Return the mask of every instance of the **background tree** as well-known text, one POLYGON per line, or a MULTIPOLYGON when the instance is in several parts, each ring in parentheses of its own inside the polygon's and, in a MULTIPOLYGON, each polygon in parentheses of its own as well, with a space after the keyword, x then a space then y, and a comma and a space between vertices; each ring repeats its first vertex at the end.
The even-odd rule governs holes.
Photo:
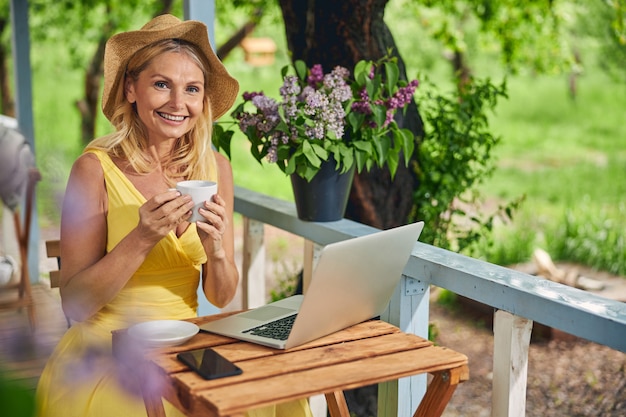
POLYGON ((444 49, 446 57, 450 63, 458 87, 461 91, 469 81, 473 73, 472 64, 473 54, 480 48, 484 52, 489 50, 498 51, 500 61, 507 72, 514 73, 522 67, 538 73, 552 72, 569 67, 572 56, 572 52, 568 45, 566 27, 564 23, 570 8, 568 2, 537 0, 529 0, 522 3, 512 0, 402 0, 402 7, 414 16, 430 37, 438 41, 444 49))
POLYGON ((155 0, 151 1, 131 0, 84 0, 80 2, 69 0, 31 0, 31 32, 34 40, 53 40, 68 48, 74 68, 84 68, 84 96, 75 103, 81 117, 81 140, 85 144, 92 140, 96 135, 97 120, 100 113, 100 87, 102 83, 104 51, 106 42, 113 34, 135 27, 138 22, 145 22, 149 17, 171 12, 175 0, 155 0), (94 47, 85 49, 86 42, 94 47))
POLYGON ((578 38, 589 39, 599 43, 601 52, 598 57, 600 67, 620 83, 626 83, 626 0, 616 1, 603 1, 587 2, 578 6, 577 19, 572 30, 578 38))

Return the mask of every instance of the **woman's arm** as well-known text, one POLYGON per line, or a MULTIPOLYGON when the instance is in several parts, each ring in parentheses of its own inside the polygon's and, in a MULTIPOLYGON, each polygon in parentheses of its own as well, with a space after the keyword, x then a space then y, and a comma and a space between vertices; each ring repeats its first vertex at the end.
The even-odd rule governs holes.
POLYGON ((213 201, 205 204, 206 210, 199 211, 208 219, 209 223, 199 222, 197 224, 199 234, 207 256, 207 262, 203 268, 203 290, 208 300, 218 307, 223 307, 231 301, 235 294, 237 288, 239 277, 234 258, 234 230, 233 225, 234 203, 234 188, 231 164, 222 154, 215 153, 219 175, 218 194, 216 194, 213 201))
POLYGON ((90 317, 113 299, 139 267, 155 244, 172 230, 193 204, 188 197, 177 197, 178 193, 174 191, 156 195, 139 208, 140 222, 111 252, 106 253, 107 237, 107 194, 102 167, 96 156, 92 154, 85 154, 77 159, 70 174, 62 210, 61 229, 61 266, 60 289, 64 311, 73 320, 82 321, 90 317))

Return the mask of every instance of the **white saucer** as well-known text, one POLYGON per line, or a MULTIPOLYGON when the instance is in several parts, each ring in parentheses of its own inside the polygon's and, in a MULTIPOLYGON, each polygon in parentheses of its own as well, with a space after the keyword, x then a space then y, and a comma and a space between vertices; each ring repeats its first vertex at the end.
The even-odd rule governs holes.
POLYGON ((128 329, 128 334, 148 346, 153 347, 175 346, 184 343, 199 332, 199 327, 192 323, 184 321, 172 320, 155 320, 136 324, 128 329))

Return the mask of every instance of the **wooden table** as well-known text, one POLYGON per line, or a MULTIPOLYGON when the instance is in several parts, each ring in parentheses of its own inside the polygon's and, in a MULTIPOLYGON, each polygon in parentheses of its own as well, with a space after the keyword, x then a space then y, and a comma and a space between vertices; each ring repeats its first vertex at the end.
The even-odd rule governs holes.
MULTIPOLYGON (((148 364, 143 373, 153 387, 155 378, 162 381, 157 397, 144 391, 144 398, 149 417, 165 416, 159 394, 189 416, 243 417, 246 410, 320 394, 325 394, 331 417, 350 417, 342 391, 428 372, 433 376, 425 395, 414 416, 436 417, 441 415, 458 384, 469 378, 468 360, 466 356, 413 335, 401 332, 398 327, 373 319, 293 349, 277 350, 209 333, 201 332, 183 345, 142 351, 140 355, 148 364), (243 369, 242 375, 207 381, 191 371, 175 357, 178 352, 211 347, 243 369)), ((121 349, 127 337, 124 330, 113 333, 113 345, 116 356, 129 355, 121 349)), ((198 324, 212 320, 223 315, 215 315, 188 320, 198 324)))

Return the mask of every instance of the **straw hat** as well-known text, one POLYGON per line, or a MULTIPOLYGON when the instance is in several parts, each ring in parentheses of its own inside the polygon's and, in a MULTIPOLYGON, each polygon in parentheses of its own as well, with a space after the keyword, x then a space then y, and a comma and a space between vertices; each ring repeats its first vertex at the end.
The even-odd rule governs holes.
POLYGON ((182 21, 173 15, 165 14, 154 18, 139 30, 120 33, 113 36, 107 41, 104 58, 104 88, 102 102, 102 110, 109 121, 114 111, 114 99, 120 83, 123 81, 127 63, 133 54, 142 48, 152 43, 165 39, 181 39, 195 44, 204 52, 209 64, 209 75, 207 91, 212 107, 214 121, 226 113, 235 101, 239 88, 238 82, 228 74, 227 70, 215 54, 210 44, 206 25, 202 22, 190 20, 182 21))

